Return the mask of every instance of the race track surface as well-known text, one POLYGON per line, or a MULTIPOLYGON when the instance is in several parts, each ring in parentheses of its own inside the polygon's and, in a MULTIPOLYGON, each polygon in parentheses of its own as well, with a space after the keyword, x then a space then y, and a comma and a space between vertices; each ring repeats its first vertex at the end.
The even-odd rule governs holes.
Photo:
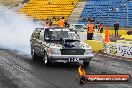
MULTIPOLYGON (((76 77, 78 76, 78 69, 79 65, 67 64, 60 63, 56 63, 49 67, 45 66, 43 62, 39 59, 34 61, 28 56, 19 55, 14 51, 4 50, 0 50, 0 88, 132 88, 132 82, 128 84, 90 84, 80 85, 78 81, 77 83, 76 77)), ((86 67, 85 68, 87 74, 128 74, 132 75, 132 63, 131 61, 127 61, 109 58, 108 58, 101 56, 95 55, 90 64, 90 66, 86 67)))

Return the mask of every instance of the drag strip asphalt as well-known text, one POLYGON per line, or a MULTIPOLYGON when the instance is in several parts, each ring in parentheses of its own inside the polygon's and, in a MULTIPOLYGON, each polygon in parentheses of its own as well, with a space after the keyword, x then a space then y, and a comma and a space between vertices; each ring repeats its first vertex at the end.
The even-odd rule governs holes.
MULTIPOLYGON (((132 82, 131 82, 128 84, 90 84, 80 85, 76 78, 77 78, 78 74, 78 69, 79 65, 73 64, 55 63, 51 66, 49 67, 45 66, 43 62, 39 59, 34 61, 30 57, 22 55, 18 55, 16 52, 7 50, 0 50, 0 88, 132 88, 132 82)), ((100 55, 95 55, 91 62, 89 66, 84 68, 85 69, 87 74, 130 74, 132 77, 132 62, 130 61, 125 61, 117 59, 113 59, 109 57, 104 57, 100 55)))

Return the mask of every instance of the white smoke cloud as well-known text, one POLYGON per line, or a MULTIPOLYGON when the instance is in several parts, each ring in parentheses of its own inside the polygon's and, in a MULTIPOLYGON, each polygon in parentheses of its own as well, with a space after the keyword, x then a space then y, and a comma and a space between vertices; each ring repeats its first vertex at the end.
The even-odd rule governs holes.
POLYGON ((35 27, 32 21, 28 19, 27 19, 23 16, 14 11, 7 8, 8 7, 0 6, 0 48, 14 50, 19 51, 19 53, 23 53, 29 55, 30 55, 30 38, 32 33, 35 28, 33 27, 35 27))

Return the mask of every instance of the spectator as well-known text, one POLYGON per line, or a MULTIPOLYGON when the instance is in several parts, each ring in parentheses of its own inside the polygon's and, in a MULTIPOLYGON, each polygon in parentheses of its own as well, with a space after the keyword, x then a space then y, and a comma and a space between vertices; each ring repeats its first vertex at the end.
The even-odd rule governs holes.
POLYGON ((44 27, 49 27, 50 25, 49 18, 47 18, 45 22, 44 20, 44 27))
POLYGON ((49 23, 50 28, 53 24, 52 19, 50 19, 49 22, 49 23))
POLYGON ((92 22, 95 22, 96 19, 94 18, 92 18, 92 22))
POLYGON ((115 21, 114 27, 115 33, 115 37, 119 35, 118 34, 119 25, 118 21, 115 21))
POLYGON ((67 21, 65 21, 64 25, 65 23, 65 27, 69 28, 69 25, 67 21))
POLYGON ((104 26, 101 22, 99 26, 100 32, 101 33, 103 33, 103 28, 104 26))
POLYGON ((90 21, 90 18, 88 16, 88 21, 90 21))
POLYGON ((86 18, 83 18, 83 21, 86 22, 86 18))
POLYGON ((60 18, 58 15, 58 20, 59 22, 60 18))
POLYGON ((98 21, 96 21, 96 23, 95 28, 99 30, 99 25, 100 25, 98 21))
POLYGON ((93 37, 94 25, 91 20, 88 25, 87 23, 87 40, 92 40, 93 37))
POLYGON ((59 20, 58 25, 60 27, 65 27, 65 21, 63 16, 62 19, 59 20))

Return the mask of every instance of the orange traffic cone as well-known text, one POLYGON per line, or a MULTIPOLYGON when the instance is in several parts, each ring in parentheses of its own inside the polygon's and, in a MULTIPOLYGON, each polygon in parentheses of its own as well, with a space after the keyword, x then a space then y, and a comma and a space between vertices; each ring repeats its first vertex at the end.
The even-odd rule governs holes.
POLYGON ((106 30, 104 42, 110 42, 109 34, 108 29, 108 27, 106 27, 106 30))

